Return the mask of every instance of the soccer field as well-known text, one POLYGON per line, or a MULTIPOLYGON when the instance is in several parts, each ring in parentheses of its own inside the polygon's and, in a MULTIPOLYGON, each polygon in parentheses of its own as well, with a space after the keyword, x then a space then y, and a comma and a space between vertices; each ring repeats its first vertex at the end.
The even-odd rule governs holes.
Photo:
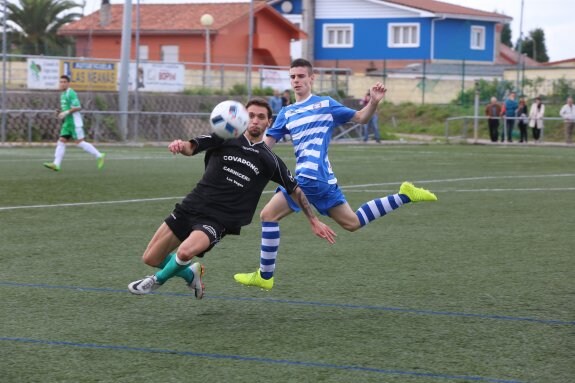
MULTIPOLYGON (((269 292, 236 284, 233 273, 254 271, 259 265, 260 230, 258 214, 239 236, 228 236, 204 257, 206 297, 198 302, 181 279, 173 278, 154 295, 134 296, 127 291, 127 284, 154 271, 139 260, 150 238, 174 205, 195 185, 203 170, 203 157, 173 157, 165 148, 100 147, 108 153, 106 167, 98 172, 95 160, 77 148, 69 148, 60 173, 51 172, 41 166, 53 156, 53 148, 0 148, 0 381, 4 383, 88 382, 379 382, 402 383, 463 382, 509 382, 566 383, 575 381, 575 152, 572 148, 447 145, 332 145, 329 155, 340 185, 354 210, 368 200, 395 192, 405 179, 436 192, 439 202, 408 204, 354 233, 347 233, 325 217, 321 218, 338 232, 335 246, 313 236, 304 215, 292 215, 281 222, 282 235, 274 288, 269 292)), ((292 170, 295 165, 290 145, 280 145, 275 149, 292 170)), ((275 187, 271 183, 261 200, 257 213, 270 198, 275 187)))

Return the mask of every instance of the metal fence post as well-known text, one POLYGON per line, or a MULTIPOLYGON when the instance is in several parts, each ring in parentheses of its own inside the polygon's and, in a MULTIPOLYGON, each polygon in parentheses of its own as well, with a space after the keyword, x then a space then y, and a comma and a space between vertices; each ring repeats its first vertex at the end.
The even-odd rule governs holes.
POLYGON ((465 106, 465 60, 463 60, 462 63, 462 69, 461 88, 461 105, 464 106, 465 106))
POLYGON ((33 115, 31 114, 27 114, 28 122, 28 143, 32 143, 32 123, 33 115))
POLYGON ((427 60, 423 59, 422 74, 422 78, 421 82, 422 86, 421 87, 422 95, 422 99, 421 104, 424 105, 425 103, 426 82, 426 61, 427 60))
POLYGON ((160 114, 159 113, 157 121, 156 130, 157 140, 160 141, 161 141, 161 121, 162 115, 160 114))
POLYGON ((479 95, 480 95, 478 82, 476 82, 475 85, 474 109, 474 141, 477 142, 478 138, 478 126, 479 106, 479 95))
POLYGON ((99 142, 100 132, 100 122, 101 118, 100 114, 93 114, 94 126, 94 140, 96 143, 99 142))
POLYGON ((225 72, 224 66, 222 63, 220 66, 220 90, 223 94, 224 90, 224 86, 225 72))

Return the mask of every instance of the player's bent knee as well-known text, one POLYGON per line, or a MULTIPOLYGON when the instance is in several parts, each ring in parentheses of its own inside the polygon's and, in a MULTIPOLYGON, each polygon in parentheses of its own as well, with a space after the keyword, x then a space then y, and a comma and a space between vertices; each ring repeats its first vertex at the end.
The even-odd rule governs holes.
POLYGON ((333 220, 342 228, 346 230, 346 231, 353 232, 361 228, 361 224, 358 218, 355 220, 350 217, 343 217, 335 215, 330 215, 333 220))
POLYGON ((195 254, 187 253, 183 252, 185 253, 178 252, 178 257, 181 261, 186 262, 191 262, 192 260, 195 256, 195 254))
POLYGON ((142 256, 142 261, 147 265, 153 267, 155 267, 159 265, 159 262, 147 252, 145 252, 142 256))
POLYGON ((177 251, 177 256, 181 261, 186 262, 190 261, 200 252, 195 251, 192 249, 187 249, 179 247, 178 252, 177 251))
POLYGON ((263 222, 276 222, 280 220, 282 216, 278 213, 270 210, 266 210, 265 208, 261 211, 260 216, 260 220, 263 222))
POLYGON ((354 232, 360 229, 362 227, 358 224, 353 224, 345 223, 347 224, 342 224, 341 227, 347 231, 352 232, 354 232))

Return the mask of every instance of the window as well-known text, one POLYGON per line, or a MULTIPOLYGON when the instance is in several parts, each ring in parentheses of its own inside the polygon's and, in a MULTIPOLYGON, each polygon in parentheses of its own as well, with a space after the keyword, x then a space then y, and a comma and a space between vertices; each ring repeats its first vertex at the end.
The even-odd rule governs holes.
POLYGON ((419 47, 420 43, 420 37, 419 39, 420 29, 420 25, 417 23, 390 23, 388 26, 388 46, 394 48, 419 47))
POLYGON ((471 49, 478 50, 484 50, 485 48, 485 27, 481 26, 472 26, 471 29, 471 49))
POLYGON ((167 45, 165 46, 161 46, 161 61, 164 62, 174 63, 179 61, 179 46, 167 45))
POLYGON ((323 29, 323 47, 330 48, 349 48, 353 47, 353 24, 324 24, 323 29))
POLYGON ((138 52, 138 56, 140 60, 148 60, 149 58, 149 47, 146 45, 140 45, 139 48, 138 52))

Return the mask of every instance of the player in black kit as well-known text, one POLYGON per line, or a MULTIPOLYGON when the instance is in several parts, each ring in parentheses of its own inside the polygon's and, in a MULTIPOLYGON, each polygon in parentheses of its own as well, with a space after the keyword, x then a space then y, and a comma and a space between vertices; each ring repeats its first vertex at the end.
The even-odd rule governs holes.
POLYGON ((306 216, 315 235, 331 243, 335 242, 335 232, 316 217, 307 199, 283 161, 273 153, 263 140, 264 133, 271 123, 272 111, 266 100, 256 98, 249 101, 246 106, 249 116, 249 124, 244 134, 235 139, 224 140, 216 135, 206 135, 193 138, 189 141, 176 140, 169 144, 168 148, 174 155, 178 153, 189 156, 205 151, 205 173, 196 186, 173 211, 156 231, 142 257, 145 264, 162 269, 155 274, 130 283, 128 287, 133 294, 148 294, 176 275, 185 279, 189 288, 194 291, 196 298, 201 299, 204 293, 204 285, 202 279, 205 267, 198 262, 192 263, 194 257, 201 257, 207 252, 227 234, 239 235, 241 227, 250 224, 265 186, 271 180, 284 187, 299 204, 306 216))

